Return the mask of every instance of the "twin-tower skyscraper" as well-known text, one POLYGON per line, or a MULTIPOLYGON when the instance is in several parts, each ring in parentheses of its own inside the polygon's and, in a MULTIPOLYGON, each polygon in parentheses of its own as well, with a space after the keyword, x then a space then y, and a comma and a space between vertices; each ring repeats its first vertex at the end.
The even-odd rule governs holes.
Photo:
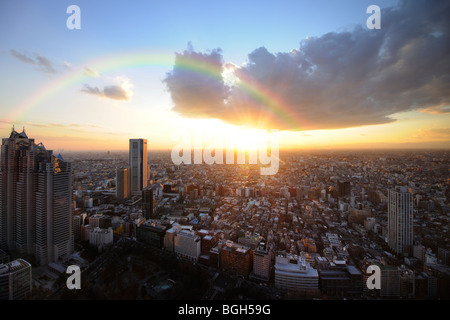
POLYGON ((2 138, 0 170, 0 249, 33 257, 38 265, 43 265, 63 259, 72 253, 74 248, 72 206, 72 170, 71 163, 65 161, 61 155, 55 156, 51 150, 47 150, 42 143, 36 144, 34 139, 28 137, 24 130, 19 133, 13 128, 9 138, 2 138))
MULTIPOLYGON (((2 139, 0 169, 0 249, 7 251, 13 251, 23 255, 32 256, 37 264, 43 265, 63 259, 72 253, 74 249, 72 194, 72 182, 73 176, 71 163, 64 160, 61 155, 54 155, 52 150, 47 150, 42 143, 35 143, 35 139, 28 137, 24 130, 20 133, 13 128, 9 137, 2 139)), ((129 139, 129 164, 122 185, 130 195, 141 195, 147 184, 148 178, 147 139, 129 139)), ((118 180, 118 190, 120 184, 118 180)))

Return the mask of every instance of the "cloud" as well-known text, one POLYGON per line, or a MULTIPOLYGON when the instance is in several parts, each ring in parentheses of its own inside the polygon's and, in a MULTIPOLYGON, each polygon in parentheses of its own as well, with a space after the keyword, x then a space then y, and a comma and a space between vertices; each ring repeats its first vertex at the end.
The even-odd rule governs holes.
POLYGON ((97 77, 99 76, 99 73, 96 71, 88 67, 85 67, 84 70, 85 70, 84 74, 88 76, 97 77))
POLYGON ((45 57, 44 57, 40 55, 36 55, 36 58, 37 64, 42 70, 43 71, 47 73, 56 73, 56 71, 53 66, 52 62, 45 57))
POLYGON ((437 105, 439 106, 434 106, 426 108, 419 110, 421 112, 433 114, 449 114, 450 112, 450 105, 437 105))
POLYGON ((103 91, 101 90, 97 87, 92 87, 88 84, 84 84, 84 86, 81 90, 81 91, 89 94, 94 95, 101 97, 105 96, 104 95, 103 91))
POLYGON ((208 53, 195 52, 191 46, 181 54, 177 54, 173 70, 168 73, 164 81, 174 104, 173 110, 186 117, 218 118, 233 124, 290 130, 334 129, 388 123, 394 121, 393 114, 414 110, 426 110, 443 113, 448 111, 450 97, 450 2, 437 0, 429 1, 400 1, 398 7, 383 8, 381 14, 382 22, 380 30, 370 30, 363 26, 358 26, 346 31, 328 33, 318 37, 309 37, 301 41, 299 47, 288 52, 271 53, 264 47, 257 48, 248 55, 248 61, 243 65, 231 68, 229 63, 224 64, 220 48, 208 53), (183 66, 183 59, 196 62, 201 70, 213 65, 215 69, 208 74, 188 71, 183 66), (225 70, 239 80, 231 84, 227 83, 222 75, 225 70))
POLYGON ((128 79, 118 77, 116 80, 121 84, 117 84, 105 86, 102 89, 98 87, 93 87, 86 83, 81 90, 83 92, 88 94, 97 96, 101 98, 107 98, 115 100, 131 101, 133 94, 132 90, 131 90, 133 86, 128 79))
POLYGON ((62 128, 73 129, 94 128, 101 128, 97 125, 91 124, 80 124, 72 123, 68 124, 54 123, 46 123, 32 122, 26 121, 22 123, 21 122, 19 126, 17 122, 16 122, 8 120, 0 120, 0 123, 5 124, 6 124, 12 127, 12 126, 17 125, 16 127, 21 127, 23 126, 24 128, 29 126, 41 128, 62 128))
POLYGON ((211 53, 199 53, 195 52, 189 43, 188 49, 181 54, 176 54, 174 71, 168 73, 164 81, 171 95, 172 100, 175 105, 173 109, 174 111, 189 117, 198 118, 214 116, 220 116, 215 114, 213 110, 219 110, 223 108, 224 100, 228 94, 228 90, 224 83, 222 75, 222 57, 220 49, 213 50, 211 53), (196 61, 194 68, 184 68, 192 61, 196 61))
MULTIPOLYGON (((9 52, 13 57, 22 62, 25 63, 37 66, 38 70, 44 72, 44 73, 53 74, 57 73, 54 63, 52 62, 47 58, 39 54, 35 53, 34 53, 32 57, 25 54, 21 53, 14 49, 11 49, 9 52)), ((63 64, 67 67, 67 61, 63 64)))
POLYGON ((67 61, 63 61, 63 67, 68 70, 72 70, 73 67, 71 63, 67 61))
POLYGON ((11 55, 20 61, 24 62, 25 63, 34 64, 32 65, 36 64, 36 61, 34 59, 30 58, 27 56, 19 52, 14 49, 11 49, 10 52, 11 55))
POLYGON ((126 91, 120 86, 114 85, 110 85, 112 86, 105 86, 104 89, 104 95, 109 98, 117 100, 129 100, 129 98, 126 91))
POLYGON ((427 129, 418 129, 416 134, 414 137, 415 139, 422 140, 443 141, 449 141, 450 139, 450 128, 431 128, 427 129))
POLYGON ((72 123, 68 124, 52 123, 39 123, 29 122, 25 122, 26 125, 37 127, 46 128, 70 128, 74 129, 81 128, 99 128, 99 126, 90 124, 80 124, 72 123))

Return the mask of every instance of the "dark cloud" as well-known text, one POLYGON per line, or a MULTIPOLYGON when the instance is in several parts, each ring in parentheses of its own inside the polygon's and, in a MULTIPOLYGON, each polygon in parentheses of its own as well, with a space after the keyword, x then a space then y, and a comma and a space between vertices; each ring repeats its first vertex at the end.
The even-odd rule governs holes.
POLYGON ((450 112, 450 105, 436 105, 438 106, 434 106, 420 110, 422 112, 434 114, 449 114, 450 112))
POLYGON ((173 110, 184 116, 219 118, 231 123, 251 125, 262 127, 295 130, 303 130, 342 128, 394 122, 393 115, 399 112, 414 110, 437 113, 448 113, 450 101, 450 2, 437 0, 400 1, 398 7, 381 9, 381 30, 370 30, 360 25, 347 32, 333 32, 303 40, 297 49, 284 53, 271 53, 264 47, 256 49, 248 55, 248 63, 233 70, 234 75, 242 81, 228 87, 220 74, 224 66, 220 49, 206 54, 195 52, 190 48, 181 54, 177 54, 174 67, 164 80, 174 103, 173 110), (213 76, 191 72, 183 68, 183 59, 193 59, 203 63, 212 63, 217 71, 213 76))
POLYGON ((205 54, 195 52, 189 44, 188 49, 181 54, 176 54, 175 61, 175 67, 173 71, 169 73, 164 81, 170 93, 175 106, 174 111, 190 117, 210 117, 214 111, 221 109, 228 94, 222 75, 222 58, 221 51, 217 49, 205 54))

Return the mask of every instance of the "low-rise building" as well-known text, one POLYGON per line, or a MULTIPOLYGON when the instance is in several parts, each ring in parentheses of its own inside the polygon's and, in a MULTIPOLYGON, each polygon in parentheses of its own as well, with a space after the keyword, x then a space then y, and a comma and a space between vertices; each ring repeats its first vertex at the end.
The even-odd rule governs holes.
POLYGON ((316 292, 319 287, 319 276, 317 270, 313 268, 303 259, 299 256, 295 255, 287 255, 285 256, 277 256, 275 262, 275 286, 280 289, 286 291, 290 291, 299 293, 310 292, 316 292))
POLYGON ((197 262, 198 258, 200 254, 201 246, 201 241, 200 237, 195 234, 196 233, 188 230, 182 230, 174 237, 174 250, 177 255, 178 256, 192 261, 197 262))

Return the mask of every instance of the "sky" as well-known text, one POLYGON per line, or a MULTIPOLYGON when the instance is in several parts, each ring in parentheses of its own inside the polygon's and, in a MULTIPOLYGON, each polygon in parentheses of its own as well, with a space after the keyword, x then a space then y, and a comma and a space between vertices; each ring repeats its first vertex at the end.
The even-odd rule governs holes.
POLYGON ((129 138, 147 138, 149 149, 171 149, 184 137, 202 140, 206 144, 231 139, 244 148, 253 146, 255 136, 265 140, 273 130, 278 130, 280 148, 310 149, 359 148, 450 148, 450 5, 448 1, 335 0, 323 1, 126 1, 2 0, 0 7, 0 135, 7 138, 13 125, 18 132, 24 127, 28 135, 52 150, 127 150, 129 138), (372 16, 366 9, 371 5, 380 6, 380 29, 369 29, 365 22, 372 16), (68 29, 73 12, 67 10, 72 4, 80 8, 80 29, 68 29))

